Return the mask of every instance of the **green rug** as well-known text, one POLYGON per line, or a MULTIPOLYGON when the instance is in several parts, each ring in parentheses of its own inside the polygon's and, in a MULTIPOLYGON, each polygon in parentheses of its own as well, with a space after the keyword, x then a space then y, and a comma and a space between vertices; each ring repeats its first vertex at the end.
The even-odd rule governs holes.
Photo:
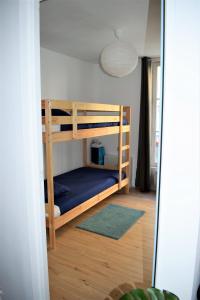
POLYGON ((144 211, 134 209, 118 205, 110 204, 104 208, 99 212, 95 215, 89 218, 76 227, 81 229, 99 234, 116 240, 120 239, 123 235, 132 225, 136 223, 139 218, 143 216, 144 211))

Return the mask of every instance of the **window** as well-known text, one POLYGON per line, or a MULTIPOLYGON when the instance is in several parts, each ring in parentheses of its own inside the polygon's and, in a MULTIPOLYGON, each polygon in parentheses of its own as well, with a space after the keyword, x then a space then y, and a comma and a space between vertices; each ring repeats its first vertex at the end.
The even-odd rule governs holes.
POLYGON ((152 91, 151 120, 151 167, 157 167, 159 150, 160 138, 160 62, 158 61, 154 61, 156 62, 152 62, 152 91))

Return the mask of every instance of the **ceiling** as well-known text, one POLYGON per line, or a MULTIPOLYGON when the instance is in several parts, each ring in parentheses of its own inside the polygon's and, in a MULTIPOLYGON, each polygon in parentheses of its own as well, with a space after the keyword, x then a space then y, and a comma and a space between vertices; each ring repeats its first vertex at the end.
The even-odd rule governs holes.
POLYGON ((159 56, 160 38, 160 0, 48 0, 40 3, 41 41, 41 46, 64 54, 95 63, 97 63, 100 52, 105 46, 115 40, 113 31, 116 29, 121 29, 121 39, 127 41, 132 44, 140 56, 159 56))

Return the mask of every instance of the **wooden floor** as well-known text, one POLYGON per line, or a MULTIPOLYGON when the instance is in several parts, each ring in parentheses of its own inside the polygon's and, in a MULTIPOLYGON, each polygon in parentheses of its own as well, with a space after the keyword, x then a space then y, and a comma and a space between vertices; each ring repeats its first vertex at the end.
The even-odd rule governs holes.
POLYGON ((117 194, 111 196, 98 205, 83 214, 57 231, 57 249, 48 251, 49 263, 49 271, 51 300, 103 300, 114 288, 123 283, 127 283, 145 286, 151 286, 152 259, 153 257, 153 247, 155 212, 155 202, 153 194, 143 194, 132 192, 129 195, 117 194), (95 214, 109 203, 113 203, 145 211, 144 216, 138 220, 136 224, 130 228, 120 240, 115 240, 82 230, 76 228, 75 226, 90 216, 95 214))

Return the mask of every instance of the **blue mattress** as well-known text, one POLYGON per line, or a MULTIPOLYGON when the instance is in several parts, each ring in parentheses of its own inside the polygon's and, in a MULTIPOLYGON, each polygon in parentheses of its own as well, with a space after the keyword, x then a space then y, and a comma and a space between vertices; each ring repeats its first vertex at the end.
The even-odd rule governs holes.
MULTIPOLYGON (((84 202, 97 194, 110 187, 118 182, 118 170, 106 170, 86 167, 82 167, 74 170, 54 177, 54 181, 64 185, 66 184, 70 191, 65 193, 58 197, 55 197, 54 201, 55 205, 59 206, 61 214, 63 214, 73 208, 84 202)), ((123 174, 122 178, 125 178, 125 174, 123 174)))
MULTIPOLYGON (((82 124, 78 124, 77 128, 79 129, 83 129, 100 128, 104 127, 119 126, 120 124, 120 122, 106 122, 102 123, 94 123, 82 124)), ((70 114, 64 111, 57 109, 53 109, 52 111, 52 115, 55 116, 70 116, 70 114)), ((61 131, 71 131, 72 129, 72 124, 63 124, 65 125, 61 125, 61 131)), ((126 119, 123 120, 123 125, 127 125, 128 123, 126 119)), ((46 110, 42 109, 42 116, 45 116, 45 111, 46 110)))

